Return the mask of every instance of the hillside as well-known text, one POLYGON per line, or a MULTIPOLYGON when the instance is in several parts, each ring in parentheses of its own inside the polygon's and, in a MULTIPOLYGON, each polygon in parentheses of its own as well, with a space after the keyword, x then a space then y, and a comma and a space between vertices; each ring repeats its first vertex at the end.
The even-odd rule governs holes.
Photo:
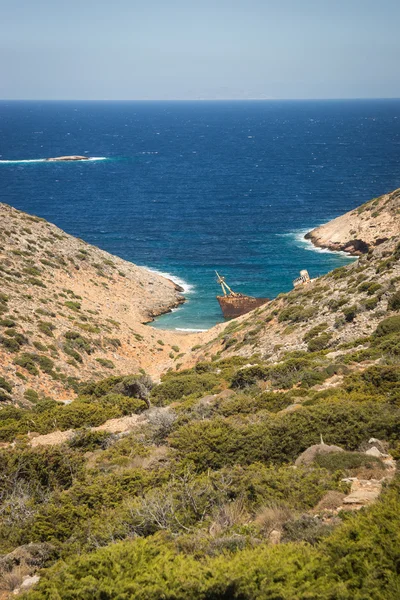
POLYGON ((387 313, 390 304, 398 295, 400 276, 399 248, 400 236, 396 236, 378 246, 352 264, 335 270, 305 286, 280 295, 268 304, 227 324, 217 326, 208 334, 215 333, 210 340, 195 350, 197 360, 203 360, 213 356, 224 357, 235 355, 250 357, 255 354, 269 363, 274 363, 290 352, 305 352, 315 349, 326 352, 329 359, 346 353, 344 346, 358 345, 362 348, 364 338, 369 336, 376 328, 383 315, 387 313))
POLYGON ((370 200, 359 207, 309 232, 305 237, 313 242, 318 247, 347 252, 353 255, 365 254, 369 249, 377 246, 393 236, 400 235, 400 188, 392 192, 370 200))
MULTIPOLYGON (((11 243, 3 232, 3 260, 18 261, 19 278, 11 273, 18 263, 6 266, 7 293, 2 296, 2 339, 16 339, 21 348, 2 350, 0 429, 0 597, 6 599, 22 593, 27 600, 113 600, 117 598, 148 600, 267 600, 398 599, 399 585, 400 483, 395 466, 400 454, 400 236, 381 229, 383 241, 349 265, 279 297, 267 305, 198 336, 183 336, 179 350, 171 346, 175 334, 151 330, 140 323, 161 308, 159 297, 146 313, 146 303, 156 295, 140 296, 150 274, 67 236, 52 226, 23 215, 6 207, 14 233, 11 243), (41 262, 49 231, 67 237, 52 243, 50 251, 62 255, 67 265, 57 268, 41 262), (51 368, 32 358, 35 374, 16 364, 25 347, 55 361, 51 368), (80 338, 65 334, 72 330, 85 340, 71 349, 81 354, 82 362, 70 365, 64 344, 80 338), (125 282, 138 295, 137 308, 125 309, 119 295, 125 282), (104 333, 89 331, 80 325, 103 329, 117 299, 119 326, 104 333), (118 335, 122 343, 111 357, 95 340, 118 335), (11 252, 28 251, 25 227, 36 231, 36 246, 43 245, 33 256, 11 252), (50 386, 58 392, 75 395, 68 405, 53 401, 50 386), (100 370, 92 357, 106 356, 116 365, 100 370), (57 379, 57 367, 75 374, 72 382, 57 379), (98 274, 102 256, 117 266, 98 274), (55 315, 37 314, 39 297, 49 301, 39 303, 55 315), (22 373, 25 393, 21 402, 18 384, 22 373), (26 277, 38 278, 46 287, 25 281, 26 277), (138 355, 128 355, 133 337, 138 355), (88 339, 95 348, 91 354, 84 349, 88 339), (36 385, 37 395, 27 392, 27 385, 36 385), (84 259, 76 259, 80 249, 88 253, 84 259), (46 349, 32 345, 38 338, 46 349)), ((156 276, 153 284, 162 295, 167 288, 171 304, 180 301, 172 284, 156 276)))
POLYGON ((155 376, 177 363, 177 355, 194 344, 190 337, 167 332, 158 332, 142 324, 184 302, 180 288, 167 279, 107 253, 67 234, 55 226, 37 217, 28 215, 4 204, 0 204, 0 273, 1 289, 0 320, 0 364, 2 373, 13 386, 13 400, 28 403, 32 392, 53 397, 60 401, 75 397, 75 384, 82 380, 104 377, 108 374, 129 374, 143 368, 155 376))

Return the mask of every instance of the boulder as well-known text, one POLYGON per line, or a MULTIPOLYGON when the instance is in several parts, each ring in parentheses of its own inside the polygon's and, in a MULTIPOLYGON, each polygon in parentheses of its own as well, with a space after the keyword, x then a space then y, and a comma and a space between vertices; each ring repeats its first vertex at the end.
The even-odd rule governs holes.
POLYGON ((70 156, 64 156, 47 158, 46 161, 52 162, 63 161, 76 161, 89 160, 89 157, 77 155, 74 155, 70 156))
POLYGON ((377 449, 382 455, 387 456, 388 452, 389 445, 387 442, 380 440, 376 438, 371 438, 367 441, 369 442, 363 442, 360 446, 358 451, 368 453, 369 450, 373 448, 377 449))
POLYGON ((24 578, 20 586, 19 591, 26 591, 32 587, 39 582, 41 576, 37 575, 32 575, 34 576, 28 576, 24 578))
POLYGON ((379 458, 383 458, 387 457, 387 455, 382 453, 379 449, 374 446, 373 446, 365 452, 366 455, 373 456, 379 458))
POLYGON ((324 443, 320 443, 312 446, 308 448, 296 459, 295 464, 297 466, 304 465, 308 465, 312 464, 317 456, 321 454, 326 454, 338 452, 343 452, 344 450, 338 446, 332 445, 328 445, 324 443))

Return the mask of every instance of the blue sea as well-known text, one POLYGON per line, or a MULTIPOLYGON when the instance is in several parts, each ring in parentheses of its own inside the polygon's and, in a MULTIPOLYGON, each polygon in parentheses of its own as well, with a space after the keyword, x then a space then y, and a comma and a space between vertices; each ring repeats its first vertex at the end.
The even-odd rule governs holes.
POLYGON ((90 102, 0 102, 0 200, 55 223, 64 230, 123 258, 170 275, 185 286, 187 303, 177 310, 158 319, 152 326, 175 329, 205 329, 223 320, 216 297, 215 269, 224 275, 233 289, 247 294, 271 297, 290 289, 300 269, 307 268, 313 277, 349 262, 348 256, 315 249, 302 238, 306 231, 341 214, 371 198, 400 186, 400 100, 346 101, 90 102), (68 163, 39 162, 46 157, 84 153, 98 160, 68 163))

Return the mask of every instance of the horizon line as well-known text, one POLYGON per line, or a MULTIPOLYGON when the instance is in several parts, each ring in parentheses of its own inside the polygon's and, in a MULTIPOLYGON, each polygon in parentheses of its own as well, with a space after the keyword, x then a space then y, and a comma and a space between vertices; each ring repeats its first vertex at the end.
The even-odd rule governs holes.
POLYGON ((389 97, 353 97, 331 98, 228 98, 138 98, 123 99, 99 98, 0 98, 0 102, 224 102, 228 101, 237 102, 245 102, 249 101, 260 102, 300 102, 315 101, 319 102, 330 101, 358 101, 381 100, 400 100, 400 96, 391 96, 389 97))

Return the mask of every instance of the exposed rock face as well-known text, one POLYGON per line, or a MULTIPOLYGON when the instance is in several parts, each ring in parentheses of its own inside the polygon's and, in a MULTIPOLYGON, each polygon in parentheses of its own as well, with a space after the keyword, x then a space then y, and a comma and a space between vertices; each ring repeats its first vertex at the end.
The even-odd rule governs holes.
POLYGON ((73 156, 64 156, 49 158, 46 159, 46 161, 54 162, 59 161, 76 161, 89 160, 89 157, 76 155, 71 155, 73 156))
POLYGON ((306 234, 306 239, 310 239, 316 246, 336 251, 345 251, 352 255, 359 255, 367 253, 369 249, 378 245, 390 238, 400 234, 400 188, 393 192, 371 200, 359 207, 317 228, 306 234))
POLYGON ((360 480, 356 479, 352 482, 350 494, 343 499, 343 504, 348 506, 350 505, 352 509, 358 509, 375 501, 380 495, 382 488, 382 482, 379 480, 360 480))

